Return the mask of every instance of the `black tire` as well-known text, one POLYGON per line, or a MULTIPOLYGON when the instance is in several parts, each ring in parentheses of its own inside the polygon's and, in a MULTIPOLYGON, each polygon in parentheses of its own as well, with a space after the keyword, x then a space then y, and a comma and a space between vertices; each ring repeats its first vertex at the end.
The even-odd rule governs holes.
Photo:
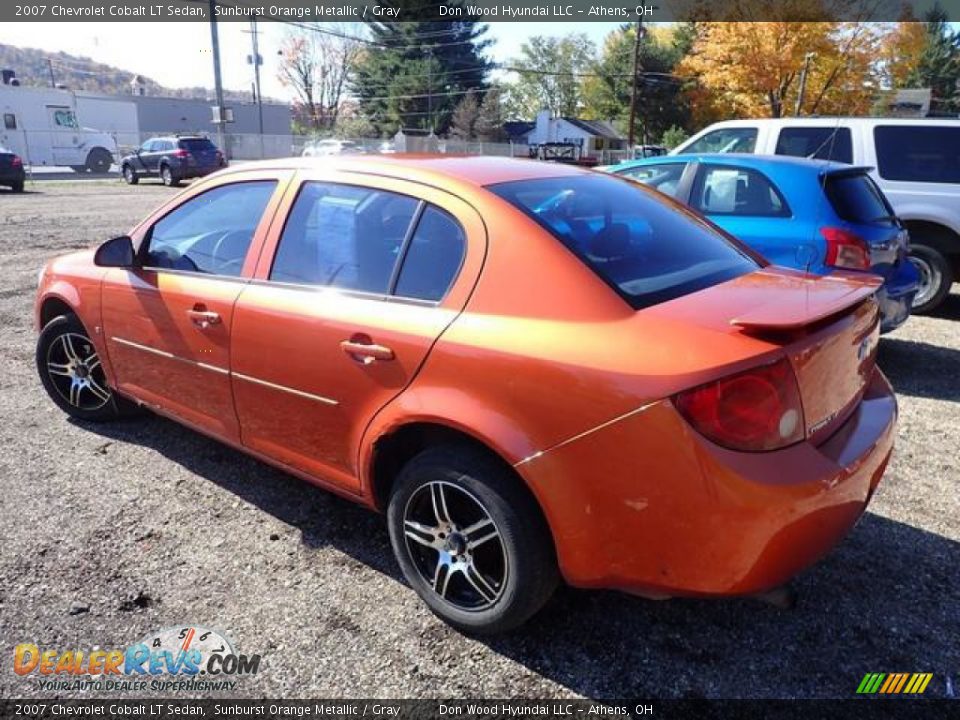
POLYGON ((420 453, 403 467, 394 485, 387 512, 390 537, 395 556, 408 582, 438 617, 462 631, 475 634, 496 634, 516 628, 542 608, 556 588, 559 576, 551 536, 536 501, 511 471, 479 448, 460 444, 434 447, 420 453), (437 506, 437 487, 445 501, 439 504, 447 509, 434 514, 435 527, 424 518, 437 506), (470 527, 479 528, 469 533, 464 532, 470 527), (446 514, 449 525, 439 516, 446 514), (442 592, 433 589, 440 584, 442 592))
POLYGON ((85 166, 90 172, 102 174, 108 172, 113 162, 113 157, 111 153, 103 148, 93 148, 90 152, 87 157, 85 166))
POLYGON ((164 164, 160 166, 159 173, 161 181, 165 186, 171 187, 175 187, 179 185, 180 179, 176 177, 168 164, 164 164))
POLYGON ((125 164, 122 169, 122 174, 124 179, 128 185, 136 185, 139 181, 139 177, 134 169, 129 164, 125 164))
POLYGON ((22 180, 16 182, 11 185, 12 192, 16 193, 20 193, 24 192, 25 182, 22 180))
POLYGON ((41 381, 50 398, 66 413, 81 420, 101 422, 117 419, 133 404, 119 399, 107 384, 101 363, 92 361, 99 359, 87 332, 76 316, 70 314, 56 317, 49 321, 40 333, 36 348, 36 362, 41 381), (72 401, 74 394, 73 387, 75 381, 81 381, 88 377, 87 386, 76 390, 76 403, 72 401), (79 359, 86 370, 81 373, 83 377, 79 377, 76 370, 67 370, 68 366, 75 368, 78 364, 74 359, 79 359), (72 345, 72 354, 66 349, 72 345), (54 368, 65 371, 55 373, 54 368))
POLYGON ((68 167, 70 167, 74 172, 79 173, 83 173, 87 172, 88 168, 86 165, 72 165, 68 167))
POLYGON ((953 270, 948 260, 941 252, 934 248, 923 244, 911 243, 910 258, 921 274, 921 288, 914 300, 911 313, 918 314, 924 314, 935 310, 945 299, 949 294, 954 279, 953 270))

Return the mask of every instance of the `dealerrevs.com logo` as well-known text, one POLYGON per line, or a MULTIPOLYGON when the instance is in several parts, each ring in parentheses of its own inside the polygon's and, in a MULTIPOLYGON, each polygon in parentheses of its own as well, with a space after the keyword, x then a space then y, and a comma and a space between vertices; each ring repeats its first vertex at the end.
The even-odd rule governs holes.
POLYGON ((231 642, 223 633, 198 626, 183 626, 165 628, 149 634, 136 643, 124 649, 61 649, 42 648, 32 643, 18 644, 14 650, 14 670, 17 675, 36 678, 42 691, 76 690, 119 691, 173 691, 232 690, 236 688, 239 677, 257 674, 261 658, 260 654, 246 655, 238 653, 231 642))

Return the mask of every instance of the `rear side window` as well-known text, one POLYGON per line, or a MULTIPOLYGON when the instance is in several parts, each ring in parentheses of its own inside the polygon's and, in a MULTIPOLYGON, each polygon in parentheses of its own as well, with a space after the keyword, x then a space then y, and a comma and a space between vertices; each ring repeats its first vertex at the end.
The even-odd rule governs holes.
POLYGON ((779 192, 763 174, 748 168, 704 165, 700 171, 692 193, 690 202, 691 206, 706 214, 732 216, 782 217, 791 215, 785 202, 779 192))
POLYGON ((758 134, 757 128, 723 128, 708 133, 691 144, 683 148, 684 153, 700 154, 705 153, 754 153, 758 134))
POLYGON ((406 252, 396 285, 395 295, 437 302, 442 299, 460 268, 465 248, 465 235, 459 223, 447 213, 429 205, 421 216, 406 252))
POLYGON ((834 210, 841 219, 856 223, 893 222, 893 212, 882 193, 870 177, 864 173, 828 175, 823 186, 828 199, 834 210))
POLYGON ((509 182, 490 186, 490 190, 531 217, 552 234, 634 307, 638 309, 694 292, 756 270, 759 265, 713 226, 681 206, 640 185, 602 174, 509 182))
POLYGON ((687 163, 679 162, 675 163, 666 163, 654 165, 647 165, 631 167, 617 173, 657 189, 661 192, 671 196, 676 196, 680 181, 687 163))
POLYGON ((405 239, 419 204, 415 198, 370 188, 308 181, 302 187, 294 203, 283 231, 270 274, 271 281, 328 286, 379 294, 386 294, 405 239))
POLYGON ((837 161, 849 164, 853 162, 851 129, 843 127, 786 127, 781 130, 774 153, 780 155, 837 161))
POLYGON ((879 175, 886 180, 897 181, 943 183, 960 183, 960 127, 951 127, 916 124, 918 125, 875 126, 874 133, 879 175))
POLYGON ((220 186, 189 199, 156 223, 151 229, 143 264, 149 267, 182 270, 228 276, 239 276, 256 229, 276 186, 276 180, 234 183, 220 186))

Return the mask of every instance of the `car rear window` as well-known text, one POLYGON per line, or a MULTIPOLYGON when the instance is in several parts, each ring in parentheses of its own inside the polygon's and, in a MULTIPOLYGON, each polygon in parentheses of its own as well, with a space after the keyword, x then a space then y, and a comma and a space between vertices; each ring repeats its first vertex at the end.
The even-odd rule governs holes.
POLYGON ((849 174, 844 173, 826 176, 824 187, 826 195, 832 207, 839 217, 850 222, 861 223, 893 222, 893 211, 877 186, 866 173, 849 174))
POLYGON ((960 127, 915 125, 876 126, 874 132, 879 175, 886 180, 940 183, 960 183, 960 127))
POLYGON ((215 145, 208 138, 191 138, 189 139, 180 139, 178 142, 178 146, 191 152, 216 150, 215 145))
POLYGON ((641 185, 599 173, 595 175, 517 181, 492 185, 487 188, 531 217, 550 232, 634 307, 638 309, 679 297, 729 280, 758 269, 758 263, 713 225, 676 203, 641 185))

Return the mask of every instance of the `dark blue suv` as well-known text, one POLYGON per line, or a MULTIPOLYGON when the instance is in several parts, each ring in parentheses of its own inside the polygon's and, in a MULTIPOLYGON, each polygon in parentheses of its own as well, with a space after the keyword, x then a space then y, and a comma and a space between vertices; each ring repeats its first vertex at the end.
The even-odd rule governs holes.
POLYGON ((121 173, 128 184, 137 184, 141 176, 152 176, 159 177, 165 186, 177 186, 181 180, 204 176, 221 168, 226 167, 227 163, 222 153, 209 138, 199 135, 179 135, 150 138, 132 153, 123 157, 120 163, 121 173))

